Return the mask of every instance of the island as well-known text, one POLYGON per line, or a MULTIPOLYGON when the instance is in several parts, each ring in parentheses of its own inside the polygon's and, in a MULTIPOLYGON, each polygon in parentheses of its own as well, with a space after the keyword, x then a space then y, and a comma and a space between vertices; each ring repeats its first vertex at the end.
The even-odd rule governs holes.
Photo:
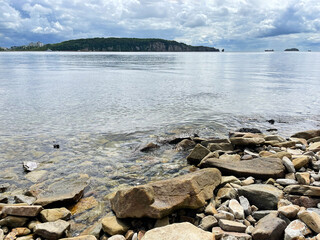
POLYGON ((292 48, 288 49, 283 50, 285 51, 299 51, 299 49, 295 48, 292 48))
POLYGON ((60 43, 52 44, 47 44, 40 47, 33 47, 27 46, 15 47, 9 50, 18 51, 103 51, 126 52, 219 52, 219 50, 213 47, 199 46, 193 46, 178 42, 169 40, 159 39, 149 38, 151 39, 133 38, 116 38, 112 37, 110 38, 94 38, 80 39, 65 41, 60 43))

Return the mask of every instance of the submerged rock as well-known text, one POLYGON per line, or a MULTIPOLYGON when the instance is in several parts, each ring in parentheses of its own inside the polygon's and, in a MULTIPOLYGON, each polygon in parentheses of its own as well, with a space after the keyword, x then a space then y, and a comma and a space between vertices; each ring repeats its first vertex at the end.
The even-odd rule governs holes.
POLYGON ((215 169, 204 169, 171 179, 159 181, 140 186, 133 187, 123 190, 119 190, 111 200, 111 206, 118 218, 139 218, 144 217, 157 218, 161 218, 173 212, 175 209, 186 208, 196 209, 205 206, 207 200, 213 197, 213 190, 220 184, 221 178, 221 174, 219 170, 215 169))

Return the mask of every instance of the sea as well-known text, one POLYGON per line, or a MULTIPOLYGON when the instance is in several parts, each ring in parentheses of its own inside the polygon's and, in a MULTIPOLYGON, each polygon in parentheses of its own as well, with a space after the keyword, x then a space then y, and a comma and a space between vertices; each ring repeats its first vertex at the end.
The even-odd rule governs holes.
POLYGON ((110 210, 108 195, 120 188, 177 176, 191 171, 185 159, 188 153, 179 151, 166 140, 178 137, 198 136, 203 137, 227 137, 229 133, 243 127, 256 128, 267 134, 278 134, 285 137, 299 131, 320 128, 320 52, 183 52, 175 53, 115 52, 0 52, 0 183, 9 183, 10 187, 7 193, 10 202, 15 194, 22 194, 35 184, 50 184, 58 180, 86 173, 90 178, 90 183, 83 198, 94 198, 96 202, 92 208, 76 215, 72 219, 75 232, 79 232, 88 224, 98 219, 110 210), (31 176, 24 171, 22 164, 27 161, 37 161, 39 174, 31 176), (150 142, 156 143, 161 147, 153 152, 143 153, 139 149, 150 142))

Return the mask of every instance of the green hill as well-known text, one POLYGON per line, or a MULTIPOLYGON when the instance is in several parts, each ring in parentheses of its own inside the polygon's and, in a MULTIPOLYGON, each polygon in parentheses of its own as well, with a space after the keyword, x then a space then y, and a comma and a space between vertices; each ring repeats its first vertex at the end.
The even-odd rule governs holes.
POLYGON ((32 50, 44 51, 49 49, 53 51, 111 51, 136 52, 140 51, 147 52, 173 52, 206 51, 212 51, 217 52, 220 50, 212 47, 196 46, 185 45, 187 44, 161 39, 149 39, 127 38, 92 38, 88 39, 81 39, 65 41, 60 43, 54 44, 48 44, 40 48, 36 48, 32 50))

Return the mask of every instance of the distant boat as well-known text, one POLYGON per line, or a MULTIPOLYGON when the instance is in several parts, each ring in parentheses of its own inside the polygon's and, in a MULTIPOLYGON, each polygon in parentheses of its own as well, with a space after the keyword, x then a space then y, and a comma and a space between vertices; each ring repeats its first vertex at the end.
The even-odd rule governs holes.
POLYGON ((267 49, 263 51, 267 52, 274 52, 274 50, 272 49, 267 49))

